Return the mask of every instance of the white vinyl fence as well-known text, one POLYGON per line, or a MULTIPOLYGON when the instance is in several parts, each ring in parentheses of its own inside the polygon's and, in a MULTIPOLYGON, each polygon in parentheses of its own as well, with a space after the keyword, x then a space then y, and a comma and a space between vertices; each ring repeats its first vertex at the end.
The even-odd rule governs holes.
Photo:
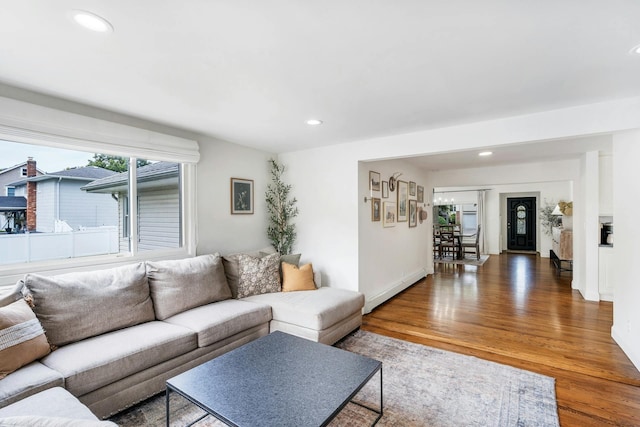
POLYGON ((115 253, 119 252, 117 227, 98 227, 79 231, 75 231, 59 233, 35 233, 13 234, 0 234, 0 264, 9 264, 58 259, 72 258, 115 253))

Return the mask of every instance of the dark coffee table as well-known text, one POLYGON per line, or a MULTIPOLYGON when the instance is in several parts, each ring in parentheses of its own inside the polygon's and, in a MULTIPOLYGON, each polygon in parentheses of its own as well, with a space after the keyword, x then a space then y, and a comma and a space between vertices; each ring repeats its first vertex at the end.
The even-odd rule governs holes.
POLYGON ((379 372, 380 380, 380 408, 374 408, 353 402, 378 414, 372 425, 376 424, 383 415, 382 372, 382 363, 370 358, 280 332, 275 332, 240 347, 168 380, 166 384, 166 418, 168 427, 170 420, 169 397, 171 390, 178 393, 214 417, 231 426, 276 426, 281 427, 326 426, 354 397, 373 376, 379 372))

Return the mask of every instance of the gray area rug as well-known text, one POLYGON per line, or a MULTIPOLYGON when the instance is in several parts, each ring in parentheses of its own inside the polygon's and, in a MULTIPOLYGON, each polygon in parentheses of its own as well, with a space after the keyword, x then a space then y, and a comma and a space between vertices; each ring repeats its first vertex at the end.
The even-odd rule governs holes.
MULTIPOLYGON (((546 376, 480 359, 386 337, 363 331, 357 331, 338 344, 340 348, 371 357, 383 362, 384 404, 384 417, 379 421, 378 426, 429 426, 434 427, 457 426, 559 426, 555 393, 555 379, 546 376)), ((165 426, 165 395, 158 395, 110 419, 121 426, 165 426)), ((333 427, 368 426, 375 418, 374 414, 354 404, 349 404, 329 425, 333 427)), ((185 425, 199 417, 204 412, 174 393, 171 396, 172 425, 185 425)), ((379 378, 377 374, 356 397, 357 401, 375 407, 379 404, 379 378)), ((201 427, 220 427, 224 425, 210 416, 194 425, 201 427)))
POLYGON ((465 258, 460 260, 449 257, 438 258, 434 259, 434 263, 451 264, 457 264, 468 265, 481 266, 489 259, 489 255, 481 255, 479 261, 476 255, 472 254, 470 255, 466 255, 465 258))

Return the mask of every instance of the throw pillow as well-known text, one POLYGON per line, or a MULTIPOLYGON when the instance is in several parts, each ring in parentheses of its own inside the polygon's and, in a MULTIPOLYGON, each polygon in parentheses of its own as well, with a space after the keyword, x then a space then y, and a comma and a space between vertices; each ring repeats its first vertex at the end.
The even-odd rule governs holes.
POLYGON ((0 308, 0 380, 12 372, 50 353, 50 347, 42 327, 29 305, 23 300, 19 300, 6 306, 0 308))
POLYGON ((150 291, 157 320, 162 320, 189 309, 215 302, 231 298, 232 294, 227 283, 221 257, 217 254, 209 254, 186 259, 152 262, 146 262, 150 291))
MULTIPOLYGON (((230 287, 233 298, 238 298, 238 287, 240 276, 240 272, 238 258, 241 254, 237 253, 223 256, 223 262, 225 273, 229 287, 230 287)), ((264 249, 257 251, 244 254, 256 258, 262 258, 268 255, 275 253, 273 248, 264 248, 264 249)))
POLYGON ((281 288, 279 277, 279 262, 280 256, 277 252, 262 258, 257 258, 242 254, 238 256, 239 269, 240 273, 237 298, 243 298, 248 296, 268 293, 279 292, 281 288))
POLYGON ((60 346, 104 333, 149 321, 156 320, 150 295, 145 265, 141 262, 129 265, 105 270, 71 273, 48 277, 35 274, 26 274, 23 281, 34 302, 34 311, 46 332, 48 340, 52 345, 60 346))
MULTIPOLYGON (((280 258, 279 270, 280 280, 281 284, 283 282, 282 263, 286 262, 286 263, 297 266, 299 265, 299 261, 301 256, 301 254, 288 254, 286 255, 281 255, 280 258)), ((263 257, 270 254, 264 252, 260 252, 260 256, 263 257)))
POLYGON ((316 286, 314 282, 314 275, 311 262, 300 267, 287 263, 282 263, 283 279, 282 291, 285 292, 294 291, 315 290, 316 286))

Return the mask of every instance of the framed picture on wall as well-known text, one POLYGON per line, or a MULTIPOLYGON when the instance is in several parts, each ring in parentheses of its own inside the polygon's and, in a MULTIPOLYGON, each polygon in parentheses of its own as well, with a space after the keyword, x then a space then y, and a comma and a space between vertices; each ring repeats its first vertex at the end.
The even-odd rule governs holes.
POLYGON ((383 227, 394 227, 396 222, 396 218, 397 210, 395 202, 390 202, 384 201, 383 206, 382 217, 383 227))
POLYGON ((389 196, 389 185, 388 181, 382 181, 382 198, 388 198, 389 196))
POLYGON ((417 187, 417 199, 418 203, 424 203, 424 187, 419 185, 417 187))
POLYGON ((416 195, 416 188, 417 184, 415 182, 411 181, 409 183, 409 196, 411 197, 415 197, 416 195))
POLYGON ((377 222, 381 220, 381 211, 382 207, 381 204, 381 200, 378 198, 372 198, 371 201, 372 201, 371 220, 373 222, 377 222))
POLYGON ((374 191, 380 191, 380 186, 381 178, 380 173, 373 171, 369 171, 369 190, 374 191))
POLYGON ((418 214, 417 209, 417 201, 415 200, 409 200, 409 223, 408 225, 410 228, 418 226, 417 225, 418 214))
POLYGON ((408 215, 408 183, 405 181, 397 181, 397 222, 406 222, 408 215))
POLYGON ((253 214, 254 212, 253 204, 254 200, 254 181, 249 179, 231 178, 231 214, 253 214))

